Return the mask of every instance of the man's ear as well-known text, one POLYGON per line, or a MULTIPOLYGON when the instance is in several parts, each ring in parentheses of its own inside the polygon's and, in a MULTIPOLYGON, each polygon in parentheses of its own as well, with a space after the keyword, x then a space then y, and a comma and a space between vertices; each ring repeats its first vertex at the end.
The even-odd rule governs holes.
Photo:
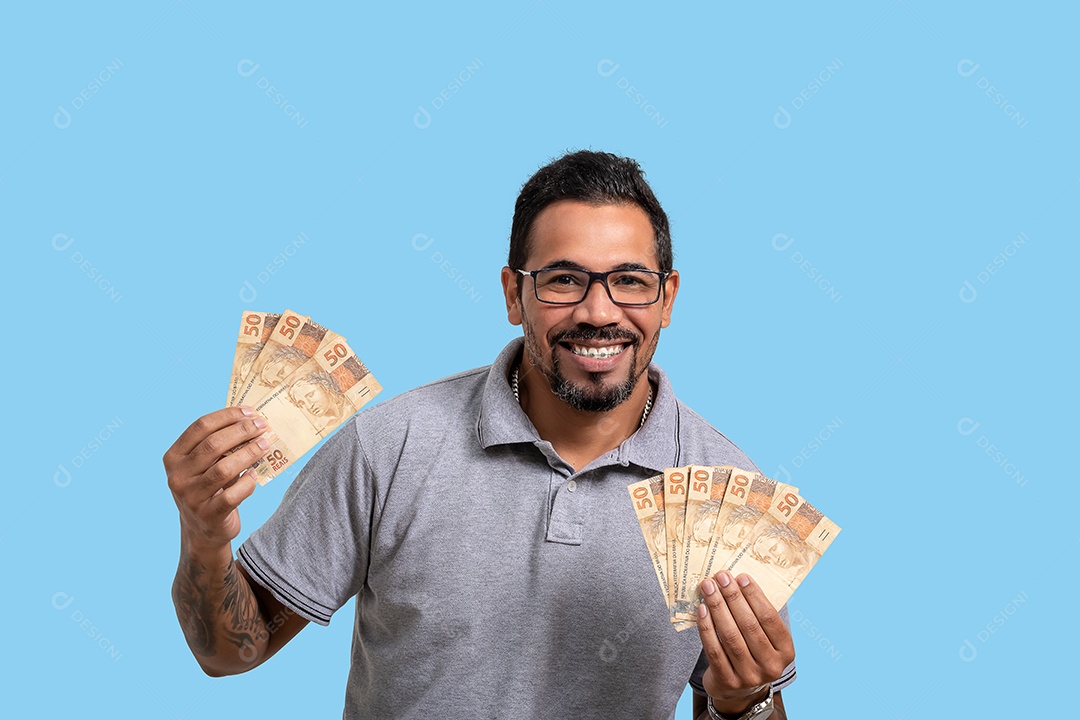
POLYGON ((677 270, 672 270, 670 274, 665 280, 664 291, 661 301, 663 304, 661 327, 664 328, 668 327, 670 323, 673 304, 678 291, 680 278, 677 270))
POLYGON ((518 284, 522 276, 518 273, 508 267, 503 267, 501 274, 501 280, 505 298, 508 318, 508 321, 513 325, 522 325, 522 317, 520 301, 520 295, 518 291, 518 284))

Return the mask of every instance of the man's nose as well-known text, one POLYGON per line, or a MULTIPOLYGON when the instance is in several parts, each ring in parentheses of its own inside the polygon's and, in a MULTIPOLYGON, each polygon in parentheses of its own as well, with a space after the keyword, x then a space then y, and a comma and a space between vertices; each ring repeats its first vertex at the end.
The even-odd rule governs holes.
POLYGON ((574 318, 577 322, 597 326, 602 326, 618 321, 621 317, 622 312, 620 307, 613 302, 603 282, 598 279, 594 279, 590 283, 584 299, 575 308, 574 318))

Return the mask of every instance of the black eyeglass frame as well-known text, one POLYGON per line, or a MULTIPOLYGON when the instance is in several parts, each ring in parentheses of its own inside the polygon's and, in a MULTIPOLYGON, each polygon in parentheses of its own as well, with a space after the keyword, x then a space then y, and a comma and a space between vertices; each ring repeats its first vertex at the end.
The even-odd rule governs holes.
POLYGON ((645 269, 625 268, 602 272, 594 272, 575 267, 549 267, 531 271, 520 269, 514 269, 519 275, 533 277, 534 295, 538 301, 546 304, 567 306, 579 304, 584 301, 592 284, 598 281, 603 285, 612 303, 625 307, 647 307, 657 303, 663 295, 666 279, 671 275, 673 271, 657 271, 645 269), (657 297, 651 301, 644 303, 630 303, 618 301, 613 297, 607 278, 612 274, 622 273, 631 272, 645 273, 658 276, 659 280, 657 297), (561 302, 542 299, 539 295, 536 279, 539 273, 561 271, 573 272, 588 275, 589 280, 580 299, 575 301, 561 302))

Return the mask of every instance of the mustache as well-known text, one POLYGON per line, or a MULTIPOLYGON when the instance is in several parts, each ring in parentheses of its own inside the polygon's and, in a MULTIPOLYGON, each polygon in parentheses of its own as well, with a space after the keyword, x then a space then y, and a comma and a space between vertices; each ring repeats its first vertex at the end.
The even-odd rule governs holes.
POLYGON ((600 327, 580 325, 562 331, 553 336, 552 343, 554 344, 566 341, 624 341, 639 345, 641 337, 627 329, 614 326, 606 326, 600 327))

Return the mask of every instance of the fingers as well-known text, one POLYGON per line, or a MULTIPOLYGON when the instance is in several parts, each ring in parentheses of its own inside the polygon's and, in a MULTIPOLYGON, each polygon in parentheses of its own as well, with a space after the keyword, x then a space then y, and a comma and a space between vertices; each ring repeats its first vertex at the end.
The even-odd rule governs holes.
POLYGON ((204 415, 192 423, 179 437, 166 454, 181 457, 187 455, 208 436, 219 430, 243 419, 255 416, 255 412, 252 408, 229 407, 204 415))
POLYGON ((755 616, 757 621, 772 647, 783 654, 789 654, 794 660, 794 646, 789 629, 757 583, 752 580, 747 574, 738 576, 737 581, 742 590, 742 594, 755 616))
POLYGON ((268 423, 263 416, 245 417, 245 418, 224 427, 207 436, 189 452, 188 457, 192 464, 188 470, 193 474, 203 472, 225 455, 233 451, 246 442, 262 434, 267 429, 268 423))
POLYGON ((229 407, 203 416, 190 425, 163 458, 170 487, 177 502, 193 510, 222 489, 230 487, 237 479, 241 472, 255 464, 270 446, 267 420, 250 408, 229 407))
POLYGON ((748 660, 753 660, 753 656, 744 636, 737 617, 735 617, 728 599, 736 595, 741 596, 738 585, 732 582, 730 573, 718 571, 714 579, 707 579, 701 585, 701 591, 705 599, 701 607, 707 609, 707 613, 698 608, 699 630, 704 624, 702 646, 711 664, 713 659, 706 646, 706 640, 718 647, 718 655, 723 653, 725 663, 730 666, 735 675, 742 676, 741 670, 748 660))
POLYGON ((788 629, 761 589, 749 576, 744 574, 735 579, 728 573, 722 572, 701 584, 705 600, 699 609, 699 633, 719 691, 732 692, 765 684, 777 680, 794 657, 794 649, 788 629))
POLYGON ((255 471, 246 471, 229 486, 215 495, 207 502, 206 513, 207 519, 223 519, 234 510, 253 493, 257 484, 255 471))
POLYGON ((734 621, 735 627, 730 630, 731 634, 738 633, 753 659, 759 663, 767 661, 775 651, 770 639, 762 628, 754 611, 743 594, 745 587, 750 580, 749 576, 744 574, 735 579, 727 572, 717 574, 717 581, 720 586, 720 593, 726 603, 730 616, 734 621))
POLYGON ((262 454, 272 445, 268 437, 260 435, 237 449, 233 453, 220 458, 196 479, 195 487, 189 488, 191 501, 198 504, 224 490, 228 490, 239 481, 239 475, 249 468, 262 458, 262 454))
MULTIPOLYGON (((704 601, 698 606, 698 627, 703 649, 708 659, 710 669, 724 688, 733 688, 739 685, 739 674, 733 665, 733 657, 749 654, 715 580, 709 577, 701 585, 704 601)), ((719 578, 726 575, 726 573, 715 576, 719 578)))

